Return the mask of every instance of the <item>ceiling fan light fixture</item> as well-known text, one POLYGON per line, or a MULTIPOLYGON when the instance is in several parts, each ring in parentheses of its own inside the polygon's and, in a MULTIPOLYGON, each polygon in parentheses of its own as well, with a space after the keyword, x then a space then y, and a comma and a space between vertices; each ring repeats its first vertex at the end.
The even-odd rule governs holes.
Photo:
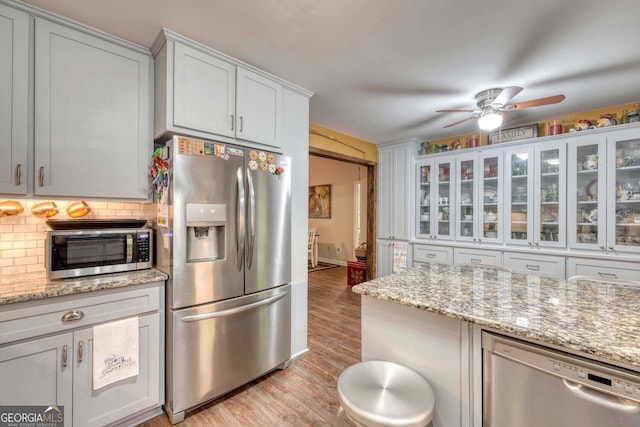
POLYGON ((502 115, 494 111, 490 111, 486 113, 482 113, 478 120, 478 125, 480 129, 488 131, 493 130, 501 126, 503 119, 502 115))

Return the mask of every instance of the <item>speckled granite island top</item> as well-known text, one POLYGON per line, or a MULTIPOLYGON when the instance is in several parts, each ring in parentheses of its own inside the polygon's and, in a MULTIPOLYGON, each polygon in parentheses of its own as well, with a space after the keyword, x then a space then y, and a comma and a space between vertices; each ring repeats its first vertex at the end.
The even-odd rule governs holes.
POLYGON ((380 278, 354 286, 353 292, 471 322, 526 338, 587 353, 600 358, 640 367, 640 287, 617 285, 587 281, 566 281, 478 268, 431 264, 380 278))
POLYGON ((155 269, 142 270, 66 279, 52 280, 47 279, 45 273, 29 273, 21 275, 0 277, 0 306, 14 303, 89 292, 105 289, 124 287, 166 280, 169 276, 155 269))

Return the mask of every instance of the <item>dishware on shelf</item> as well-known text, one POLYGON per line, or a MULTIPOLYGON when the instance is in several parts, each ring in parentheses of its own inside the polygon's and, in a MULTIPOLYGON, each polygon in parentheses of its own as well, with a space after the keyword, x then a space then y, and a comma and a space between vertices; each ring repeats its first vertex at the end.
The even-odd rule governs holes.
POLYGON ((473 215, 464 215, 464 219, 468 221, 473 219, 473 215))
POLYGON ((585 156, 585 160, 583 163, 583 168, 589 170, 593 170, 597 169, 598 165, 598 159, 597 155, 593 154, 585 156))

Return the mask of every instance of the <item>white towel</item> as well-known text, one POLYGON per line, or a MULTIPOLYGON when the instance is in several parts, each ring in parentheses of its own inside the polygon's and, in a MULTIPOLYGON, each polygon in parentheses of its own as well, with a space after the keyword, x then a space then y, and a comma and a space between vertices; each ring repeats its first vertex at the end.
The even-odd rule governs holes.
POLYGON ((139 326, 138 317, 134 317, 99 325, 93 327, 93 391, 117 381, 139 375, 139 326))

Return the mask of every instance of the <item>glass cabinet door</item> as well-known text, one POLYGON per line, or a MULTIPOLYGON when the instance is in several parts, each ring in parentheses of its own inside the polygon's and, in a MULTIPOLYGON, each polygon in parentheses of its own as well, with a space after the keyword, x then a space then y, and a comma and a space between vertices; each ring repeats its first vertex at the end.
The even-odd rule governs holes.
POLYGON ((432 234, 432 214, 431 210, 432 206, 432 167, 431 163, 426 164, 418 164, 418 174, 417 174, 419 183, 418 190, 418 211, 417 236, 422 237, 431 238, 432 234))
POLYGON ((478 204, 477 177, 476 165, 477 161, 477 153, 468 153, 458 156, 457 163, 457 169, 456 200, 459 201, 455 204, 456 210, 456 218, 457 222, 456 235, 457 240, 468 241, 476 241, 478 236, 477 229, 477 208, 478 204))
POLYGON ((604 220, 598 221, 598 212, 605 213, 606 199, 606 164, 605 141, 602 137, 586 136, 570 143, 568 157, 568 243, 570 247, 590 249, 604 249, 606 228, 604 220))
MULTIPOLYGON (((627 251, 640 252, 640 138, 634 139, 616 140, 615 145, 609 142, 608 168, 611 172, 608 177, 607 192, 610 201, 607 213, 610 218, 609 227, 612 231, 607 233, 608 237, 608 249, 613 249, 621 251, 627 251), (615 210, 610 207, 615 205, 615 210)), ((635 130, 634 135, 639 134, 635 130)))
MULTIPOLYGON (((505 152, 505 163, 507 175, 505 188, 506 192, 504 197, 506 204, 506 226, 507 234, 504 240, 509 243, 533 245, 533 229, 530 219, 533 215, 533 180, 529 179, 529 174, 532 170, 533 158, 533 148, 523 148, 511 150, 505 152)), ((487 216, 489 220, 493 218, 492 216, 487 216)))
POLYGON ((437 203, 436 218, 433 219, 435 227, 434 232, 436 238, 441 238, 450 239, 454 237, 454 228, 451 208, 454 204, 453 197, 453 163, 449 160, 437 159, 434 165, 437 174, 435 177, 435 191, 437 191, 437 203))
POLYGON ((489 154, 480 154, 479 162, 481 166, 478 174, 480 186, 478 201, 478 223, 480 224, 478 236, 479 241, 488 242, 499 242, 502 238, 501 216, 502 212, 501 206, 502 202, 502 177, 501 156, 499 152, 493 152, 489 154))
POLYGON ((535 246, 565 246, 565 237, 566 229, 564 225, 566 220, 565 208, 566 204, 566 144, 562 142, 553 142, 546 144, 536 145, 535 150, 536 157, 535 161, 537 178, 533 195, 536 201, 535 213, 534 234, 533 238, 535 246))

